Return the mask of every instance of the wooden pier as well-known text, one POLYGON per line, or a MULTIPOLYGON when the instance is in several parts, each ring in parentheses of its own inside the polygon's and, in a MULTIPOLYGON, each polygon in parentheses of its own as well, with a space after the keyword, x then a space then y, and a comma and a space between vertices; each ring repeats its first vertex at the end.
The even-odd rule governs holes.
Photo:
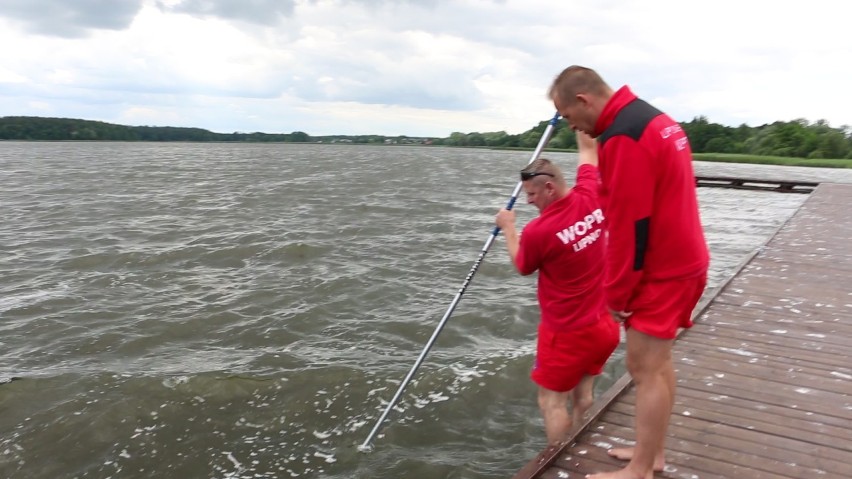
POLYGON ((817 187, 819 183, 815 182, 792 180, 777 180, 755 179, 732 177, 706 176, 696 176, 696 186, 701 187, 716 187, 738 189, 759 190, 789 193, 810 193, 817 187))
MULTIPOLYGON (((676 341, 673 355, 678 380, 676 398, 666 444, 666 468, 654 478, 689 479, 757 478, 762 479, 852 479, 852 213, 852 185, 820 184, 799 209, 761 249, 745 260, 737 273, 696 308, 694 327, 681 333, 676 341)), ((607 456, 607 449, 632 445, 635 398, 629 375, 625 375, 597 400, 585 423, 564 443, 548 448, 526 464, 513 478, 579 479, 590 473, 617 470, 626 464, 607 456)))

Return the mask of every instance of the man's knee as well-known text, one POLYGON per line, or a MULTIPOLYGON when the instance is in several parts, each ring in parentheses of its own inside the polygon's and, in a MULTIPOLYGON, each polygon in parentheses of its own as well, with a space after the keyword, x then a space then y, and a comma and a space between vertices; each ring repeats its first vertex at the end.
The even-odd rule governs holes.
POLYGON ((540 409, 544 411, 552 410, 562 408, 567 408, 567 399, 570 392, 559 392, 540 387, 538 395, 538 401, 540 409))
POLYGON ((626 368, 634 379, 640 379, 649 375, 665 372, 671 366, 673 341, 658 338, 633 330, 629 330, 627 339, 626 368))

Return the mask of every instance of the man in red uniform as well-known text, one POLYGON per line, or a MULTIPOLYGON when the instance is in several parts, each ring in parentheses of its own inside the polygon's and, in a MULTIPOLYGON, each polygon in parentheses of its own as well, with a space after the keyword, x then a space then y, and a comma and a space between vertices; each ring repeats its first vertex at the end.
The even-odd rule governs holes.
POLYGON ((551 86, 549 95, 557 109, 572 129, 582 131, 597 139, 602 184, 601 195, 603 210, 607 218, 607 240, 605 286, 606 302, 614 317, 624 322, 627 333, 627 366, 636 387, 636 447, 608 451, 612 456, 630 461, 623 470, 589 476, 595 479, 649 479, 664 466, 664 442, 674 399, 676 381, 670 352, 678 329, 692 327, 691 314, 705 287, 709 256, 700 221, 690 147, 685 133, 674 120, 634 95, 626 85, 614 92, 594 70, 572 65, 558 75, 551 86))
POLYGON ((575 187, 569 188, 559 168, 548 160, 539 158, 520 172, 528 202, 539 208, 540 214, 525 226, 521 238, 516 231, 514 211, 503 209, 496 216, 496 223, 504 232, 508 251, 513 264, 522 275, 529 275, 538 270, 538 299, 540 307, 536 360, 531 375, 532 380, 539 385, 538 400, 549 445, 564 441, 573 423, 578 423, 593 402, 593 377, 601 373, 604 365, 619 343, 619 327, 605 309, 603 286, 604 256, 604 217, 598 201, 599 181, 593 139, 586 137, 591 147, 581 151, 575 187), (568 413, 569 396, 572 403, 572 413, 568 413))

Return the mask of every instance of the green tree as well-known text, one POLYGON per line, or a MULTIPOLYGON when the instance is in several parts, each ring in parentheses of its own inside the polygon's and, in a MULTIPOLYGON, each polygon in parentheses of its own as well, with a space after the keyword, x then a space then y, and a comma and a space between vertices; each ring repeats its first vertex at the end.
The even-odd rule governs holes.
POLYGON ((307 133, 299 131, 295 131, 290 134, 290 141, 295 142, 308 142, 310 141, 310 137, 307 133))
POLYGON ((467 135, 467 146, 485 146, 486 144, 485 136, 478 132, 474 132, 467 135))
POLYGON ((553 148, 572 149, 576 149, 577 147, 576 134, 569 128, 563 127, 554 134, 549 143, 549 146, 553 148))

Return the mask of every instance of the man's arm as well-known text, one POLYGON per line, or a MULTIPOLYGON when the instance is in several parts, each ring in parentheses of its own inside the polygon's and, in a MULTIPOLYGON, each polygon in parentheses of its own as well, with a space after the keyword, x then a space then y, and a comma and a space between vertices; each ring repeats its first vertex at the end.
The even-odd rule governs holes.
POLYGON ((625 311, 635 288, 644 274, 644 260, 652 219, 651 217, 655 184, 651 160, 648 152, 640 148, 635 140, 624 136, 617 136, 608 140, 605 147, 609 156, 604 157, 613 159, 605 167, 605 182, 608 198, 604 210, 608 224, 608 233, 605 282, 605 287, 608 306, 612 311, 625 311))
POLYGON ((592 137, 581 131, 575 129, 575 133, 578 145, 578 152, 579 158, 578 163, 578 167, 582 165, 587 164, 597 167, 598 165, 598 159, 597 142, 592 137))
POLYGON ((513 264, 517 268, 516 260, 519 249, 519 237, 515 225, 515 215, 514 211, 503 208, 498 213, 495 222, 497 226, 501 229, 505 236, 508 253, 513 264))
POLYGON ((578 163, 576 181, 573 190, 575 193, 592 197, 597 204, 598 200, 598 196, 600 187, 599 182, 600 175, 597 169, 598 161, 598 142, 588 135, 579 130, 575 131, 578 144, 578 163))

